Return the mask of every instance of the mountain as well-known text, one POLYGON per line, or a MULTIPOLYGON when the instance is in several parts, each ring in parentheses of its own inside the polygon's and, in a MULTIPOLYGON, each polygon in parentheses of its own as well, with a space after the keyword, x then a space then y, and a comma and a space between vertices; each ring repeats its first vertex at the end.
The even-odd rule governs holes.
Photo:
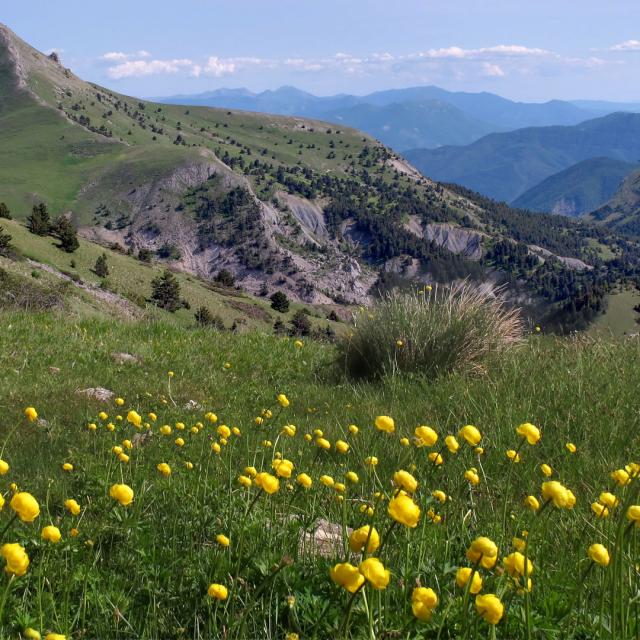
POLYGON ((309 119, 194 106, 160 104, 125 96, 80 79, 57 58, 36 51, 7 28, 0 25, 0 195, 18 221, 25 220, 33 204, 46 203, 53 216, 67 215, 88 241, 134 255, 152 255, 157 263, 210 282, 222 269, 229 270, 245 295, 283 291, 295 300, 315 304, 367 303, 379 290, 428 282, 446 283, 470 277, 480 286, 503 285, 510 302, 524 307, 533 318, 564 329, 583 327, 602 307, 610 284, 640 273, 640 248, 601 227, 558 216, 534 216, 492 201, 456 185, 441 185, 421 176, 409 163, 361 131, 309 119), (625 262, 610 259, 624 252, 625 262))
MULTIPOLYGON (((488 133, 533 126, 572 125, 594 117, 593 108, 583 109, 571 103, 556 100, 543 103, 531 103, 515 102, 490 93, 452 92, 433 86, 380 91, 363 96, 345 95, 319 97, 292 87, 284 87, 255 94, 246 89, 221 89, 196 95, 181 95, 155 99, 166 104, 185 104, 319 118, 358 128, 376 137, 398 151, 418 147, 433 148, 443 145, 468 144, 488 133)), ((612 108, 604 108, 599 115, 616 110, 612 108)))
POLYGON ((629 112, 640 112, 640 102, 628 102, 624 103, 599 100, 573 100, 569 103, 580 109, 589 111, 603 115, 603 114, 622 111, 629 112))
POLYGON ((438 180, 459 183, 496 199, 511 202, 543 180, 581 161, 597 157, 606 157, 624 162, 637 163, 640 159, 640 114, 617 113, 571 126, 538 127, 521 129, 511 132, 490 134, 467 146, 449 146, 436 149, 418 149, 405 152, 404 156, 424 174, 438 180))
POLYGON ((604 224, 608 227, 620 233, 634 237, 640 238, 640 168, 627 176, 617 191, 607 203, 591 214, 589 218, 604 224))
POLYGON ((534 211, 573 216, 579 216, 594 210, 608 201, 614 194, 625 177, 632 172, 637 165, 608 158, 593 158, 576 164, 547 178, 518 197, 512 204, 517 207, 534 211))
POLYGON ((381 106, 369 104, 362 104, 339 110, 326 113, 324 117, 331 122, 343 123, 365 131, 395 149, 405 149, 412 148, 419 144, 434 148, 447 144, 466 144, 494 130, 494 126, 471 118, 466 113, 446 102, 433 100, 425 102, 413 102, 395 103, 381 106))

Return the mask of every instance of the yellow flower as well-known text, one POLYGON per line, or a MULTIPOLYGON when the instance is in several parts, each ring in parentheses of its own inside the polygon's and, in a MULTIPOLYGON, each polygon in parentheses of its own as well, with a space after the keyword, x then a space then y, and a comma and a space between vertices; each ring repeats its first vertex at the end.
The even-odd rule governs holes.
POLYGON ((498 549, 495 543, 487 537, 482 536, 475 539, 467 550, 466 555, 467 558, 470 562, 475 563, 480 562, 481 566, 486 569, 489 569, 493 567, 497 561, 498 549))
POLYGON ((602 492, 599 497, 599 502, 608 507, 612 509, 618 505, 619 501, 616 496, 609 492, 602 492))
POLYGON ((28 640, 41 640, 41 636, 40 632, 35 629, 29 627, 25 629, 24 628, 23 634, 24 638, 28 640))
POLYGON ((134 492, 128 485, 124 484, 115 484, 111 486, 109 493, 112 498, 117 501, 120 505, 124 506, 128 506, 133 501, 134 497, 134 492))
POLYGON ((350 446, 348 443, 342 440, 338 440, 335 444, 335 448, 337 452, 341 454, 345 454, 349 452, 350 446))
POLYGON ((610 474, 611 477, 618 486, 624 486, 630 482, 630 477, 627 471, 621 468, 614 471, 610 474))
POLYGON ((366 465, 371 466, 377 466, 379 461, 377 457, 375 456, 368 456, 364 461, 366 465))
POLYGON ((539 441, 541 436, 538 428, 530 423, 524 423, 516 428, 516 433, 522 437, 527 440, 530 445, 535 445, 539 441))
POLYGON ((445 439, 445 444, 450 453, 455 454, 459 448, 459 444, 456 438, 452 435, 448 435, 445 439))
POLYGON ((297 476, 296 481, 297 483, 304 488, 307 489, 311 487, 313 482, 311 478, 308 474, 304 473, 301 473, 297 476))
POLYGON ((119 397, 118 396, 115 400, 115 404, 118 406, 123 406, 125 401, 124 400, 123 398, 119 397))
POLYGON ((221 546, 228 547, 230 544, 230 540, 226 535, 222 534, 217 534, 216 539, 217 543, 221 545, 221 546))
POLYGON ((296 434, 296 427, 293 425, 285 425, 283 428, 283 433, 288 436, 293 438, 296 434))
POLYGON ((170 476, 172 471, 171 470, 170 466, 166 463, 162 462, 157 465, 157 469, 160 473, 162 475, 165 477, 169 477, 170 476))
POLYGON ((557 508, 569 508, 570 506, 571 499, 569 490, 557 481, 550 481, 542 483, 542 496, 545 502, 552 501, 557 508))
POLYGON ((140 427, 142 423, 142 419, 140 415, 134 410, 130 410, 127 415, 127 421, 132 424, 136 427, 140 427))
POLYGON ((447 496, 445 492, 441 490, 434 490, 431 495, 437 500, 441 503, 443 503, 447 500, 447 496))
POLYGON ((590 559, 601 566, 605 567, 609 565, 610 561, 610 556, 608 551, 602 544, 596 543, 591 545, 588 549, 587 554, 590 559))
POLYGON ((431 619, 433 611, 438 606, 438 598, 435 592, 431 588, 419 587, 413 588, 412 597, 412 611, 415 617, 420 620, 426 622, 431 619))
POLYGON ((368 554, 375 552, 380 544, 379 534, 375 528, 371 528, 368 524, 353 531, 349 538, 349 546, 352 552, 360 553, 366 544, 366 549, 368 554))
POLYGON ((6 475, 10 469, 9 465, 6 461, 2 460, 0 460, 0 475, 6 475))
POLYGON ((18 515, 21 521, 26 522, 33 522, 38 517, 40 510, 38 502, 30 493, 24 492, 17 492, 12 498, 10 502, 10 506, 18 515))
POLYGON ((410 446, 410 442, 408 438, 404 437, 402 437, 399 442, 400 442, 401 445, 407 447, 405 446, 410 446))
POLYGON ((553 470, 552 469, 549 465, 545 463, 540 465, 540 469, 543 474, 547 477, 549 477, 553 474, 553 470))
POLYGON ((176 438, 174 442, 176 446, 183 447, 185 444, 185 442, 183 438, 179 437, 177 438, 176 438))
POLYGON ((108 419, 108 415, 106 412, 102 411, 98 414, 99 419, 104 421, 108 419))
POLYGON ((172 432, 172 428, 168 425, 163 425, 159 430, 161 434, 167 436, 171 434, 172 432))
POLYGON ((46 635, 44 640, 66 640, 66 636, 65 635, 51 632, 46 635))
MULTIPOLYGON (((510 576, 514 578, 520 576, 524 577, 525 573, 525 557, 521 552, 516 551, 503 558, 503 562, 505 569, 510 576)), ((526 566, 527 576, 530 576, 533 572, 533 564, 531 560, 527 558, 526 561, 526 566)))
POLYGON ((295 340, 294 342, 294 346, 299 349, 303 347, 303 342, 300 340, 295 340))
POLYGON ((290 478, 295 465, 290 461, 285 459, 279 460, 277 459, 272 462, 272 468, 275 470, 277 477, 290 478))
POLYGON ((396 341, 396 346, 400 348, 403 346, 403 341, 399 339, 397 340, 396 341))
POLYGON ((223 585, 214 583, 209 585, 207 592, 208 596, 214 599, 219 600, 226 600, 228 596, 228 589, 223 585))
POLYGON ((352 471, 348 471, 345 475, 346 480, 352 484, 356 484, 359 482, 359 478, 357 474, 356 473, 352 471))
POLYGON ((277 396, 277 400, 281 407, 286 408, 288 407, 290 403, 286 395, 284 394, 280 394, 277 396))
POLYGON ((167 375, 168 375, 169 379, 170 378, 174 377, 174 372, 172 371, 168 371, 167 375))
POLYGON ((6 563, 5 570, 8 573, 19 577, 25 574, 29 565, 29 558, 24 548, 18 543, 4 543, 0 549, 0 555, 5 558, 6 563))
POLYGON ((514 463, 519 463, 521 460, 520 456, 515 450, 511 449, 506 451, 506 456, 514 463))
POLYGON ((211 449, 215 454, 219 454, 221 451, 221 446, 217 442, 213 442, 211 445, 211 449))
POLYGON ((594 501, 591 505, 591 509, 598 518, 603 519, 609 516, 609 509, 604 505, 594 501))
POLYGON ((526 497, 524 501, 524 505, 529 509, 535 512, 539 510, 540 506, 538 499, 534 496, 530 495, 526 497))
POLYGON ((478 485, 480 482, 480 478, 477 472, 477 468, 470 468, 464 472, 464 477, 470 484, 474 485, 478 485))
POLYGON ((80 506, 75 499, 68 499, 64 501, 64 506, 68 512, 75 516, 79 514, 81 510, 80 506))
POLYGON ((388 510, 389 516, 402 525, 412 528, 417 526, 420 516, 420 508, 407 493, 401 492, 389 501, 388 510))
POLYGON ((43 528, 41 534, 42 539, 50 542, 55 543, 59 542, 61 538, 61 534, 59 529, 52 525, 48 525, 43 528))
POLYGON ((124 441, 123 439, 122 445, 125 449, 129 450, 133 448, 133 444, 132 444, 131 440, 125 439, 124 441))
POLYGON ((475 426, 471 425, 466 425, 461 428, 458 435, 463 439, 470 445, 476 447, 480 441, 482 437, 481 433, 475 426))
POLYGON ((567 450, 571 453, 576 453, 577 449, 576 445, 574 443, 570 442, 567 442, 565 446, 567 450))
POLYGON ((478 613, 484 620, 490 624, 495 625, 500 621, 503 615, 504 609, 503 605, 499 598, 494 594, 486 594, 482 595, 477 595, 475 601, 476 609, 478 613))
POLYGON ((266 472, 261 472, 256 475, 255 480, 256 485, 263 489, 266 493, 271 495, 275 493, 279 490, 280 484, 278 479, 274 476, 266 472))
MULTIPOLYGON (((456 585, 463 590, 466 586, 472 573, 472 569, 467 567, 459 567, 456 573, 456 585)), ((478 571, 474 571, 469 589, 470 593, 476 595, 482 590, 483 581, 478 571)))
POLYGON ((205 415, 205 419, 212 423, 212 424, 217 423, 218 419, 217 415, 211 412, 207 412, 205 415))
POLYGON ((373 587, 378 590, 382 590, 386 588, 390 579, 390 574, 389 570, 385 568, 382 562, 378 558, 370 557, 361 562, 358 568, 360 572, 373 587))
POLYGON ((421 426, 417 427, 414 431, 416 442, 416 446, 421 447, 431 447, 436 443, 438 439, 438 435, 434 429, 428 426, 421 426))
POLYGON ((386 416, 377 416, 375 420, 375 425, 378 430, 388 433, 394 432, 395 428, 395 424, 393 418, 386 416))
POLYGON ((29 422, 33 422, 37 420, 38 416, 38 414, 35 408, 33 407, 27 407, 24 411, 25 416, 29 422))
POLYGON ((399 470, 394 473, 393 477, 393 481, 396 487, 403 489, 410 494, 414 493, 417 489, 418 485, 417 481, 411 474, 404 470, 399 470))
POLYGON ((440 453, 433 451, 428 454, 428 460, 434 464, 435 466, 439 466, 443 464, 443 458, 440 453))
POLYGON ((327 439, 320 437, 316 439, 316 445, 321 449, 326 450, 330 450, 331 446, 330 442, 327 439))
POLYGON ((331 476, 327 475, 321 475, 319 479, 322 484, 327 487, 331 488, 334 486, 335 482, 333 478, 331 476))
POLYGON ((87 429, 91 431, 96 431, 97 429, 97 425, 94 423, 90 423, 87 425, 87 429))
POLYGON ((231 430, 228 426, 223 424, 224 425, 219 425, 216 430, 217 434, 222 438, 228 439, 229 438, 231 434, 231 430))
POLYGON ((336 584, 344 588, 351 593, 355 593, 364 584, 365 579, 356 566, 349 563, 339 563, 330 569, 330 576, 332 581, 336 584))
POLYGON ((348 428, 349 432, 354 435, 358 433, 358 428, 355 424, 351 424, 348 428))
POLYGON ((629 521, 634 522, 636 527, 640 527, 640 505, 632 505, 627 509, 626 516, 629 521))
POLYGON ((257 475, 258 472, 257 472, 256 468, 252 466, 249 466, 244 469, 244 473, 249 476, 253 478, 257 475))

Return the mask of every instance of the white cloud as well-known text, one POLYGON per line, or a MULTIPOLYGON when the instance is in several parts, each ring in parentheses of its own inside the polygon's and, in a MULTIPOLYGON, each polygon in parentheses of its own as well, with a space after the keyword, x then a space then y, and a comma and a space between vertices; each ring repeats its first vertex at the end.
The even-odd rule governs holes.
POLYGON ((431 49, 406 56, 408 58, 454 59, 477 59, 497 57, 537 57, 553 55, 550 51, 538 48, 530 48, 518 45, 496 45, 496 46, 474 49, 466 49, 456 46, 452 46, 447 48, 431 49))
POLYGON ((203 67, 202 71, 205 75, 209 75, 215 77, 220 77, 224 75, 235 73, 237 67, 235 62, 222 59, 216 56, 212 56, 208 58, 206 65, 203 67))
POLYGON ((182 69, 193 68, 193 62, 188 59, 174 59, 170 60, 129 60, 108 68, 107 72, 110 78, 115 79, 119 79, 133 77, 139 77, 160 74, 172 74, 177 73, 182 69))
POLYGON ((100 59, 105 61, 112 62, 118 62, 127 60, 130 56, 128 54, 121 52, 108 52, 99 57, 100 59))
POLYGON ((611 51, 640 51, 640 40, 636 40, 632 39, 633 40, 628 40, 621 43, 615 45, 610 48, 611 51))
POLYGON ((490 77, 503 77, 507 74, 505 72, 499 65, 486 62, 483 65, 483 75, 490 77))

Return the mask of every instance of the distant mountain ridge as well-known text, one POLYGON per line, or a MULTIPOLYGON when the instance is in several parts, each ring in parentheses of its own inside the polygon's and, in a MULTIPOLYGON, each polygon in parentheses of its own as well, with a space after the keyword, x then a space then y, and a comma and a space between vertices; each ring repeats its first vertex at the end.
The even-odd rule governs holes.
POLYGON ((555 100, 542 103, 516 102, 491 93, 451 92, 435 86, 414 87, 381 91, 362 96, 342 94, 323 98, 287 85, 277 89, 255 93, 245 89, 220 89, 195 95, 180 95, 154 99, 167 104, 185 104, 317 118, 362 129, 398 151, 414 148, 435 148, 442 145, 469 144, 489 133, 536 126, 573 125, 619 109, 610 103, 579 106, 570 102, 555 100))
POLYGON ((640 114, 628 113, 615 113, 571 126, 534 127, 508 132, 490 134, 467 146, 449 146, 436 149, 418 149, 405 152, 404 156, 424 174, 441 181, 458 183, 498 200, 511 202, 545 179, 582 161, 599 157, 605 157, 624 162, 637 163, 640 159, 640 114))

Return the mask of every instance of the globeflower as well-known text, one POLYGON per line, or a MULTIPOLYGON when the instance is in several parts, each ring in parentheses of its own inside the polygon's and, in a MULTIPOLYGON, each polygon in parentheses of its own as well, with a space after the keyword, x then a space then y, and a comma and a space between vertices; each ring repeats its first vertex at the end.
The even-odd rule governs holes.
POLYGON ((320 437, 316 439, 316 445, 321 449, 326 450, 330 450, 331 446, 330 442, 326 439, 322 437, 320 437))
POLYGON ((591 545, 588 549, 587 554, 590 559, 595 563, 601 566, 605 567, 609 565, 610 561, 610 556, 608 551, 602 544, 596 543, 591 545))
POLYGON ((308 474, 304 473, 302 473, 297 476, 296 481, 299 485, 306 489, 310 488, 312 486, 312 482, 313 482, 311 478, 308 474))
POLYGON ((517 451, 511 449, 506 451, 506 455, 508 459, 509 459, 514 463, 519 463, 521 460, 521 458, 517 451))
POLYGON ((127 421, 132 424, 136 427, 140 427, 142 423, 142 419, 140 415, 134 410, 130 410, 127 415, 127 421))
POLYGON ((366 465, 371 466, 377 466, 379 461, 377 457, 375 456, 368 456, 364 461, 366 465))
POLYGON ((157 466, 157 470, 159 471, 161 475, 165 477, 169 477, 170 476, 172 471, 171 470, 170 466, 166 463, 162 462, 164 463, 159 463, 157 466))
POLYGON ((56 527, 52 525, 48 525, 43 528, 41 534, 42 539, 50 542, 55 544, 59 542, 61 538, 61 534, 60 530, 56 527))
POLYGON ((576 445, 574 443, 570 442, 567 442, 565 446, 567 450, 571 453, 576 453, 577 449, 576 445))
POLYGON ((621 468, 614 471, 610 474, 611 477, 617 485, 622 486, 627 485, 630 481, 630 477, 627 471, 621 468))
POLYGON ((0 460, 0 475, 6 475, 10 469, 9 465, 6 461, 2 460, 0 460))
POLYGON ((335 483, 334 478, 328 475, 321 475, 319 481, 325 486, 329 488, 333 487, 335 483))
POLYGON ((445 439, 445 444, 450 453, 455 454, 459 448, 459 444, 456 438, 452 435, 448 435, 445 439))
MULTIPOLYGON (((459 588, 464 589, 468 582, 472 572, 472 569, 467 567, 460 567, 456 573, 456 584, 459 588)), ((478 571, 473 571, 473 576, 471 580, 471 584, 469 587, 469 593, 476 595, 482 590, 482 585, 483 583, 482 578, 478 571)))
POLYGON ((348 443, 342 440, 338 440, 335 444, 335 448, 337 452, 344 455, 345 454, 349 452, 350 446, 348 443))
POLYGON ((35 408, 33 407, 28 407, 24 409, 24 414, 28 421, 30 422, 34 422, 38 419, 38 414, 35 408))
POLYGON ((545 463, 540 465, 540 469, 543 475, 547 477, 549 477, 553 474, 553 470, 552 469, 548 464, 545 463))
POLYGON ((436 443, 438 439, 438 435, 434 429, 428 426, 423 425, 416 428, 414 432, 416 440, 416 446, 421 447, 431 447, 436 443))
POLYGON ((461 428, 458 435, 463 439, 470 445, 476 447, 480 441, 482 437, 481 433, 475 426, 471 425, 466 425, 461 428))
POLYGON ((535 445, 539 441, 541 436, 538 428, 530 423, 524 423, 516 428, 516 433, 526 440, 530 445, 535 445))
POLYGON ((111 486, 109 493, 111 497, 115 500, 122 506, 126 506, 130 505, 134 498, 134 493, 132 489, 128 485, 124 484, 115 484, 111 486))
POLYGON ((417 490, 418 484, 417 480, 409 473, 404 470, 399 470, 394 473, 393 477, 393 481, 396 487, 400 488, 407 492, 407 493, 412 494, 417 490))
POLYGON ((277 400, 281 407, 286 408, 288 407, 290 403, 286 395, 284 394, 280 394, 277 396, 277 400))
POLYGON ((281 460, 277 459, 272 462, 272 467, 275 471, 277 476, 287 479, 291 477, 294 466, 293 462, 285 459, 281 460))
POLYGON ((388 510, 389 516, 399 523, 410 528, 416 528, 420 517, 420 507, 414 502, 410 496, 403 492, 401 492, 389 501, 388 510))
POLYGON ((412 611, 415 617, 425 623, 431 619, 433 611, 438 606, 438 598, 435 592, 431 588, 419 587, 413 588, 412 597, 412 611))
POLYGON ((372 557, 361 562, 358 568, 360 572, 373 587, 377 590, 382 590, 386 588, 390 580, 390 574, 389 570, 385 568, 382 562, 378 558, 372 557))
POLYGON ((480 478, 477 472, 477 468, 470 468, 464 472, 464 477, 470 484, 474 485, 478 485, 480 482, 480 478))
POLYGON ((445 492, 441 490, 434 490, 431 495, 437 500, 441 503, 443 503, 447 500, 447 496, 445 492))
POLYGON ((337 563, 330 571, 330 576, 332 581, 336 584, 344 588, 351 593, 354 593, 359 590, 366 580, 357 567, 349 563, 337 563))
POLYGON ((568 489, 559 482, 557 481, 548 481, 543 483, 542 484, 542 496, 545 502, 551 501, 557 508, 568 508, 570 500, 568 489))
MULTIPOLYGON (((525 577, 525 557, 521 552, 516 551, 503 558, 503 562, 505 569, 509 575, 513 578, 520 576, 525 577)), ((527 558, 526 561, 526 573, 529 577, 533 572, 533 564, 531 560, 527 558)))
POLYGON ((539 510, 540 506, 538 499, 532 495, 528 495, 524 501, 524 505, 530 510, 535 512, 539 510))
POLYGON ((346 480, 352 484, 356 484, 359 482, 359 478, 357 474, 353 471, 348 471, 345 475, 346 480))
POLYGON ((266 472, 261 472, 256 475, 255 480, 255 484, 261 488, 268 494, 271 495, 275 493, 279 490, 280 484, 278 479, 274 476, 266 472))
POLYGON ((238 482, 244 487, 247 488, 251 487, 252 483, 252 479, 248 476, 244 475, 240 475, 238 478, 238 482))
POLYGON ((219 425, 216 429, 217 434, 222 438, 228 439, 229 438, 231 434, 231 430, 228 426, 223 424, 224 425, 219 425))
POLYGON ((433 451, 428 454, 428 460, 434 464, 435 466, 439 466, 443 464, 444 460, 441 454, 435 451, 433 451))
POLYGON ((22 522, 33 522, 38 516, 40 512, 38 501, 29 493, 25 492, 17 492, 12 498, 9 505, 18 516, 22 522))
POLYGON ((604 505, 596 501, 591 504, 591 509, 598 519, 603 519, 608 517, 610 513, 608 508, 604 505))
POLYGON ((216 539, 217 543, 224 547, 229 547, 230 543, 230 540, 226 535, 222 534, 217 534, 216 539))
POLYGON ((490 569, 494 566, 497 560, 498 549, 495 543, 487 537, 482 536, 475 539, 467 550, 466 555, 467 559, 473 563, 480 563, 483 568, 490 569))
POLYGON ((368 524, 353 531, 349 538, 349 546, 352 552, 356 553, 360 553, 366 544, 367 553, 374 553, 380 544, 379 534, 375 528, 371 528, 368 524))
POLYGON ((503 605, 499 598, 494 594, 486 594, 476 596, 475 604, 477 612, 484 620, 490 624, 495 625, 500 621, 503 615, 504 609, 503 605))
POLYGON ((64 501, 64 506, 73 516, 77 516, 81 511, 81 507, 75 499, 68 499, 64 501))
POLYGON ((640 527, 640 505, 631 505, 627 510, 626 514, 626 518, 631 522, 635 523, 635 527, 640 527))
POLYGON ((618 505, 619 501, 616 496, 609 492, 602 492, 599 497, 599 502, 608 507, 612 509, 618 505))
POLYGON ((388 433, 392 433, 395 429, 395 424, 393 418, 386 416, 377 416, 375 420, 375 425, 378 430, 388 433))
POLYGON ((226 600, 228 596, 228 592, 227 588, 223 585, 219 584, 210 584, 207 591, 208 596, 214 599, 219 600, 226 600))
POLYGON ((24 548, 18 543, 4 543, 0 549, 0 554, 6 561, 5 571, 9 574, 19 577, 25 574, 29 565, 29 558, 24 548))

